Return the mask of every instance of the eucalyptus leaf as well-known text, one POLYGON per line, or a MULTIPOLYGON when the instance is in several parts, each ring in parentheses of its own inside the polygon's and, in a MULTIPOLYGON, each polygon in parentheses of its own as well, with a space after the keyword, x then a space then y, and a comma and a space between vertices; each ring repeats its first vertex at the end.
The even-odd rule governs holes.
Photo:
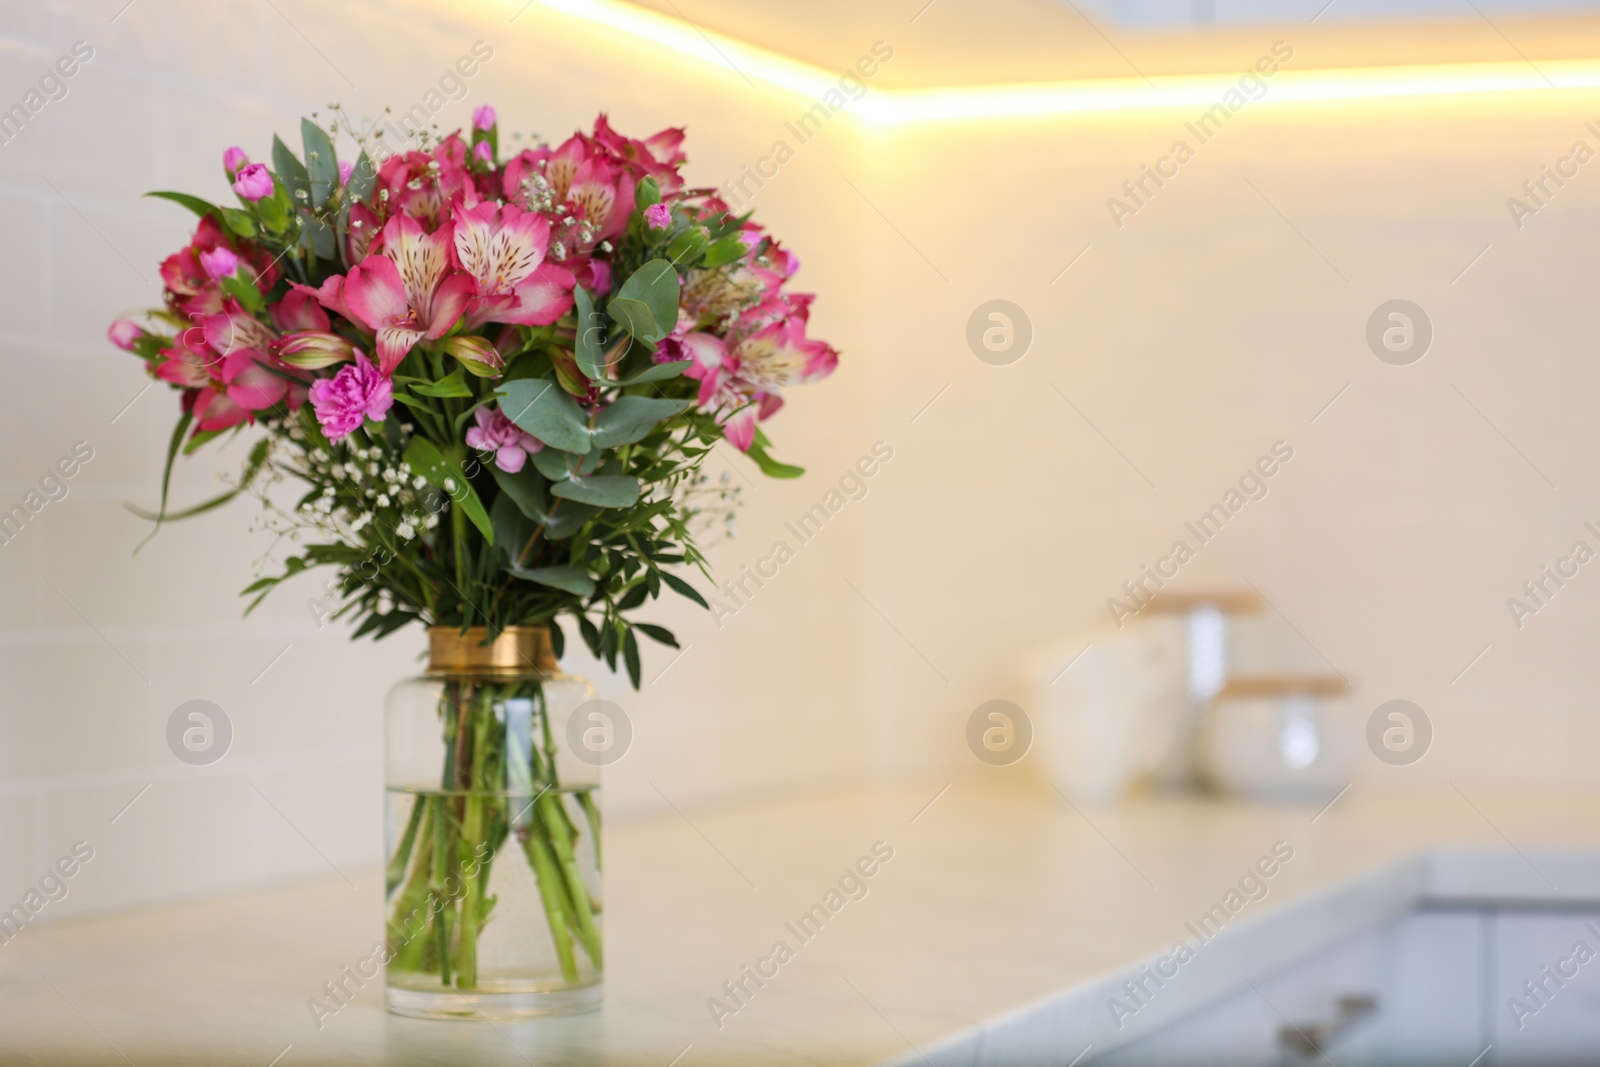
POLYGON ((578 370, 586 377, 592 380, 605 378, 607 369, 604 362, 604 320, 595 310, 589 293, 580 286, 574 290, 576 325, 574 354, 578 370))
POLYGON ((640 300, 618 296, 609 301, 608 308, 609 315, 632 336, 643 340, 654 341, 664 337, 667 331, 661 329, 647 304, 640 300))
POLYGON ((492 466, 491 473, 501 493, 500 499, 508 499, 528 518, 539 523, 545 523, 549 506, 544 479, 539 472, 525 466, 522 470, 513 474, 492 466))
POLYGON ((549 514, 545 532, 547 538, 553 540, 563 540, 574 535, 598 514, 599 509, 591 505, 569 500, 558 500, 553 503, 549 514))
POLYGON ((630 475, 601 475, 589 477, 573 478, 555 483, 551 488, 552 495, 605 508, 628 507, 637 502, 640 491, 638 479, 630 475))
POLYGON ((510 572, 513 576, 562 590, 581 597, 591 596, 595 590, 595 583, 585 569, 571 566, 552 566, 528 569, 511 568, 510 572))
POLYGON ((353 200, 364 201, 370 197, 375 187, 377 173, 377 169, 363 149, 358 157, 347 186, 353 200))
POLYGON ((292 204, 301 199, 294 194, 303 190, 309 197, 309 178, 305 167, 287 146, 275 135, 273 141, 272 155, 274 171, 289 193, 292 204))
POLYGON ((630 330, 637 337, 656 342, 667 335, 676 326, 680 296, 679 280, 676 270, 668 260, 658 258, 646 262, 625 281, 608 307, 616 318, 615 306, 618 300, 633 300, 641 302, 648 308, 651 318, 656 325, 656 331, 648 335, 630 330))
POLYGON ((338 169, 335 149, 327 133, 309 119, 303 118, 301 123, 302 137, 309 180, 311 205, 318 209, 322 208, 338 184, 338 169))
POLYGON ((599 447, 609 448, 635 442, 647 435, 659 422, 684 410, 691 402, 686 399, 673 399, 626 396, 618 399, 599 414, 593 433, 593 444, 599 447))
POLYGON ((517 556, 535 532, 535 523, 524 514, 510 494, 502 492, 497 498, 490 512, 491 523, 495 531, 495 541, 507 569, 514 569, 517 565, 517 556))
POLYGON ((622 387, 670 379, 680 376, 694 363, 691 359, 654 365, 628 379, 614 383, 618 388, 622 387))
POLYGON ((591 436, 583 409, 551 378, 540 378, 508 382, 500 389, 501 409, 516 425, 548 445, 568 452, 587 453, 591 447, 591 436))

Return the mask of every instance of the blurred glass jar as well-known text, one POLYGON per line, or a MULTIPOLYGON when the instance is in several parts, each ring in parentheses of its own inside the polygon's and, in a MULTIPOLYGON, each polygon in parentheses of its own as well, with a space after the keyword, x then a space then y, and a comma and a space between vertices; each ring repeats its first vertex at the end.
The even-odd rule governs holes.
POLYGON ((1216 697, 1200 729, 1200 754, 1206 783, 1217 790, 1254 799, 1271 800, 1324 800, 1347 784, 1353 754, 1349 730, 1339 729, 1348 709, 1345 697, 1348 687, 1343 678, 1313 676, 1232 677, 1216 697))
POLYGON ((593 1010, 600 1003, 602 975, 599 764, 591 727, 572 718, 598 705, 588 682, 559 671, 546 627, 510 627, 487 643, 485 629, 431 628, 428 672, 400 683, 388 695, 385 714, 387 902, 386 1002, 391 1012, 417 1017, 507 1019, 593 1010), (574 741, 568 728, 589 732, 574 741))

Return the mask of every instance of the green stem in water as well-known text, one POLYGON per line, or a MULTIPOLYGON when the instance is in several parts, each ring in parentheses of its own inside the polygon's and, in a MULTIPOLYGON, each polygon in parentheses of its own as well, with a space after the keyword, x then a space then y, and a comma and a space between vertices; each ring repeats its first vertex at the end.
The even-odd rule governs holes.
POLYGON ((446 890, 449 860, 453 843, 447 807, 448 798, 438 796, 435 800, 435 837, 433 859, 429 890, 434 897, 433 928, 441 984, 450 986, 452 972, 450 951, 452 920, 454 916, 454 902, 446 890))
POLYGON ((386 896, 392 893, 405 876, 405 871, 427 803, 422 798, 414 798, 407 825, 393 857, 389 861, 386 871, 386 896))
POLYGON ((552 938, 564 979, 569 985, 578 983, 579 975, 571 938, 567 926, 565 895, 558 883, 560 875, 556 862, 543 835, 539 820, 535 819, 521 834, 524 849, 534 870, 552 938))

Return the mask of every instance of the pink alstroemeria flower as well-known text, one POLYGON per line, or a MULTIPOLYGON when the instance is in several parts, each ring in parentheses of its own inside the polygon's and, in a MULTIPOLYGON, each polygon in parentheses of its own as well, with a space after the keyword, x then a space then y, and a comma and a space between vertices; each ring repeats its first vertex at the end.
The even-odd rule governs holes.
POLYGON ((331 323, 327 315, 318 304, 316 293, 308 288, 290 289, 282 300, 268 307, 269 314, 275 327, 282 333, 312 330, 326 332, 331 330, 331 323))
POLYGON ((767 419, 782 406, 781 389, 826 377, 837 367, 838 354, 831 346, 805 337, 805 319, 797 317, 771 323, 736 342, 731 348, 722 340, 710 334, 693 332, 681 337, 683 352, 695 362, 685 375, 701 382, 698 403, 703 408, 714 413, 728 440, 742 451, 748 451, 753 441, 757 421, 767 419))
POLYGON ((392 385, 385 375, 358 351, 352 362, 344 366, 331 378, 320 378, 310 386, 310 400, 319 423, 331 442, 341 439, 362 425, 366 417, 381 420, 393 404, 392 385))
POLYGON ((462 316, 475 289, 472 277, 449 269, 451 228, 448 224, 429 235, 417 219, 404 214, 395 216, 384 229, 383 253, 369 256, 350 270, 343 284, 343 301, 356 317, 376 333, 380 373, 387 379, 415 344, 425 339, 436 340, 449 331, 462 316))
POLYGON ((456 265, 475 280, 477 291, 467 308, 467 328, 473 329, 485 322, 543 326, 556 322, 573 304, 574 277, 567 269, 545 262, 550 228, 548 219, 511 205, 486 202, 467 208, 456 208, 452 254, 456 265))
POLYGON ((223 245, 208 251, 200 252, 199 259, 202 267, 211 279, 219 281, 235 274, 238 269, 240 261, 238 256, 230 249, 223 245))
POLYGON ((107 338, 116 346, 127 351, 132 351, 137 340, 148 333, 141 326, 131 320, 123 319, 116 319, 107 330, 107 338))
POLYGON ((274 189, 272 176, 264 165, 257 163, 245 166, 238 174, 232 186, 234 192, 244 199, 256 201, 272 194, 274 189))
POLYGON ((517 473, 523 468, 528 454, 539 451, 544 447, 543 443, 524 431, 509 419, 499 408, 477 408, 473 415, 477 424, 466 432, 465 441, 468 446, 483 452, 493 452, 496 466, 506 473, 517 473))
POLYGON ((230 179, 236 176, 237 172, 249 164, 248 157, 242 148, 236 146, 228 148, 224 153, 223 158, 224 168, 230 179))

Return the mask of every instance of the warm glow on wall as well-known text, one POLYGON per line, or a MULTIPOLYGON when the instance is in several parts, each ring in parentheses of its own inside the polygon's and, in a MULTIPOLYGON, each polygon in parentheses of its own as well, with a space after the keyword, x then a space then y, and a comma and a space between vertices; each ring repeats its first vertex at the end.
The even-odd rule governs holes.
MULTIPOLYGON (((849 109, 859 118, 884 124, 1212 106, 1226 93, 1239 87, 1240 73, 1211 74, 891 90, 875 89, 849 109)), ((1573 91, 1600 89, 1600 60, 1544 60, 1532 62, 1460 63, 1306 70, 1280 69, 1260 104, 1401 98, 1484 93, 1573 91)), ((507 0, 521 7, 534 4, 632 36, 745 78, 816 100, 838 86, 839 74, 619 0, 507 0)))

